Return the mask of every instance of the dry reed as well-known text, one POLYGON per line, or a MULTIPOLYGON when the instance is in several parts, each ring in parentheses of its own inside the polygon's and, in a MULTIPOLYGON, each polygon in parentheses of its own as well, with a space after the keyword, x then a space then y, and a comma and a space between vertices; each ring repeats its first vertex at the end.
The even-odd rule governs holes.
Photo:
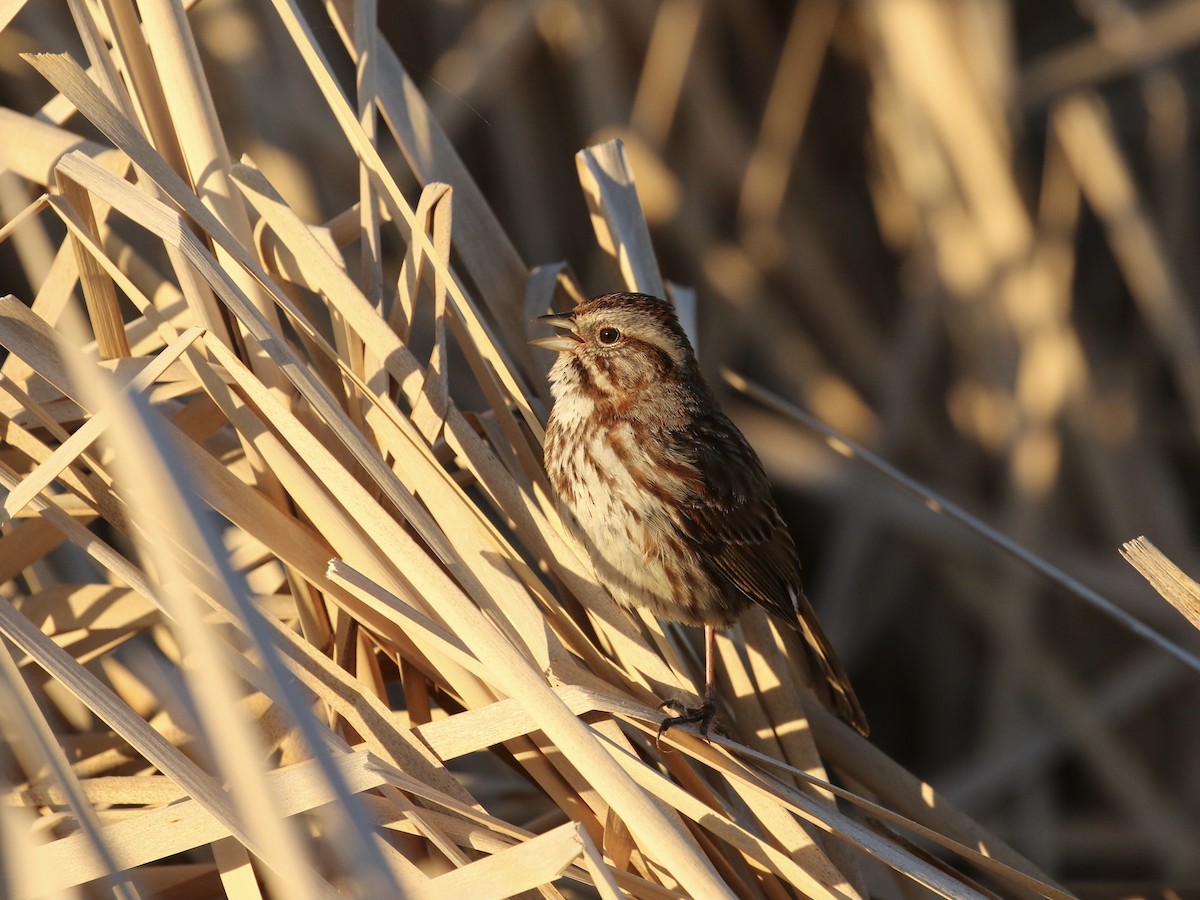
MULTIPOLYGON (((485 2, 378 8, 373 0, 231 4, 69 0, 69 15, 16 1, 0 10, 6 76, 23 91, 0 110, 0 233, 11 274, 0 305, 0 634, 6 776, 0 826, 3 896, 189 896, 638 897, 1071 896, 1048 874, 1100 878, 1063 849, 1084 826, 1053 801, 1048 772, 1069 745, 1122 815, 1098 819, 1098 843, 1138 831, 1146 879, 1195 877, 1194 776, 1175 794, 1119 726, 1195 671, 1186 626, 1151 607, 1114 603, 1115 570, 1053 544, 1071 463, 1105 512, 1104 533, 1148 519, 1182 540, 1186 510, 1133 499, 1150 485, 1168 494, 1176 471, 1135 416, 1120 380, 1094 374, 1095 346, 1072 310, 1082 205, 1096 217, 1152 350, 1179 394, 1143 415, 1178 414, 1189 447, 1200 429, 1200 331, 1176 253, 1189 232, 1184 208, 1167 234, 1143 201, 1101 98, 1081 91, 1178 50, 1200 16, 1194 3, 1169 3, 1117 50, 1088 37, 1017 70, 1003 3, 803 1, 777 25, 767 4, 485 2), (735 354, 815 411, 839 453, 873 459, 857 439, 934 480, 949 459, 968 461, 941 485, 969 493, 1000 531, 957 508, 940 518, 834 466, 779 419, 739 410, 780 482, 834 501, 814 596, 860 672, 881 740, 911 747, 877 678, 898 656, 863 665, 890 633, 929 642, 911 685, 932 718, 945 794, 811 703, 787 635, 758 615, 721 640, 723 736, 708 744, 677 730, 655 745, 658 698, 691 696, 699 662, 692 634, 616 608, 561 521, 540 464, 547 355, 525 345, 529 317, 611 287, 671 296, 708 364, 735 354), (814 210, 837 193, 808 175, 806 134, 822 113, 821 79, 851 60, 871 86, 859 99, 871 157, 857 204, 814 210), (1042 183, 1034 204, 1014 157, 1013 104, 1046 121, 1042 183), (415 81, 375 19, 429 17, 397 42, 419 58, 430 52, 412 34, 442 35, 444 47, 415 81), (979 743, 962 747, 963 651, 982 636, 992 667, 969 707, 979 743), (1064 652, 1062 629, 1094 627, 1096 606, 1158 647, 1149 650, 1116 627, 1064 652), (562 191, 572 148, 554 143, 572 115, 587 129, 569 199, 562 191), (704 329, 703 295, 743 307, 738 327, 704 329), (562 121, 533 108, 551 67, 563 82, 562 121), (634 80, 613 48, 636 32, 646 59, 634 80), (1084 604, 1040 613, 1044 576, 1084 604), (925 567, 874 548, 894 534, 925 567), (734 103, 739 88, 760 99, 750 128, 734 103), (747 84, 721 83, 732 53, 747 84), (999 559, 971 534, 978 530, 1013 556, 999 559), (530 257, 574 260, 528 268, 517 245, 530 257), (900 586, 922 597, 906 614, 900 586), (701 291, 664 279, 678 270, 701 291)), ((1195 585, 1139 545, 1126 552, 1195 623, 1195 585)), ((1170 735, 1172 766, 1196 749, 1194 736, 1170 735)), ((921 503, 943 513, 951 504, 917 488, 921 503)), ((772 395, 730 378, 787 414, 772 395)))

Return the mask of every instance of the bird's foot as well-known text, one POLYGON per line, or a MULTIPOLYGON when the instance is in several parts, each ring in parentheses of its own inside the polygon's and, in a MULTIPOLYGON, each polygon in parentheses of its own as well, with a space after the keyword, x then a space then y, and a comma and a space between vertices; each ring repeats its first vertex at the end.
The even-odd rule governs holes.
POLYGON ((656 742, 671 728, 679 725, 696 724, 700 737, 707 739, 708 733, 716 714, 716 704, 714 699, 709 699, 699 707, 687 707, 677 699, 671 699, 660 704, 658 710, 674 713, 661 721, 656 737, 656 742))

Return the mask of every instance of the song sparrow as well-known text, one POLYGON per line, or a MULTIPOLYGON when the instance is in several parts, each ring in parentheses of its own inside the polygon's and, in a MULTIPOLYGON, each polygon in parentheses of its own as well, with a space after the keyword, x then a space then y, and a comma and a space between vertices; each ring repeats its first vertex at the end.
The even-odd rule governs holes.
POLYGON ((546 434, 544 455, 547 473, 560 498, 573 513, 598 574, 620 604, 647 607, 663 618, 706 628, 706 683, 701 707, 687 708, 675 700, 662 705, 676 714, 663 720, 658 734, 677 724, 696 723, 705 735, 715 714, 714 630, 731 626, 752 603, 762 606, 802 634, 818 694, 829 708, 865 735, 866 720, 846 676, 802 591, 797 553, 788 530, 775 507, 760 459, 734 424, 724 414, 701 373, 692 348, 670 303, 644 294, 620 293, 591 298, 568 313, 539 317, 565 333, 530 342, 560 352, 549 375, 554 403, 546 434))

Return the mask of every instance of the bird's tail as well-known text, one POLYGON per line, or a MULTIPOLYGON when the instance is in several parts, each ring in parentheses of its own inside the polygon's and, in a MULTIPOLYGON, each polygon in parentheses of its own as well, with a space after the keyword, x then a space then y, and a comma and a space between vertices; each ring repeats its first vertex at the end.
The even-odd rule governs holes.
POLYGON ((869 729, 864 712, 855 694, 849 679, 832 646, 819 624, 814 611, 806 596, 801 592, 796 600, 797 616, 795 622, 788 622, 800 632, 805 644, 807 660, 815 691, 824 705, 864 736, 868 735, 869 729))

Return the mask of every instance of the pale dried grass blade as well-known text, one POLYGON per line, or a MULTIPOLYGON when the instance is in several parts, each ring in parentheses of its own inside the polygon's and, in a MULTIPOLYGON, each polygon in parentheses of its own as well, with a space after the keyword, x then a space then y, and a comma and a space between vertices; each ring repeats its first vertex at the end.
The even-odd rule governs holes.
MULTIPOLYGON (((510 351, 522 366, 529 367, 529 355, 523 343, 523 322, 517 319, 527 271, 513 245, 430 108, 391 47, 385 42, 378 42, 377 98, 381 111, 418 179, 425 185, 440 182, 450 185, 456 192, 459 215, 459 249, 468 273, 476 284, 489 286, 483 297, 510 351)), ((335 0, 330 5, 334 20, 342 24, 340 31, 344 36, 350 32, 343 24, 352 13, 352 0, 335 0)))
MULTIPOLYGON (((781 803, 797 815, 829 835, 858 848, 890 866, 898 873, 945 897, 964 897, 981 898, 986 896, 970 889, 940 868, 925 861, 889 836, 882 835, 805 794, 801 794, 778 783, 773 785, 729 758, 718 754, 713 748, 691 737, 676 736, 670 739, 692 755, 705 759, 712 765, 730 775, 733 783, 747 792, 747 798, 756 795, 768 803, 781 803)), ((983 856, 967 848, 964 855, 983 856)), ((1020 877, 1022 883, 1037 883, 1025 877, 1020 877)), ((811 781, 811 776, 794 769, 794 773, 803 775, 811 781)), ((832 786, 825 784, 824 789, 831 790, 832 786)), ((849 796, 839 790, 839 796, 849 796)))
POLYGON ((348 565, 342 560, 334 559, 329 561, 327 572, 330 581, 343 587, 347 591, 394 620, 403 618, 422 631, 426 638, 435 642, 439 650, 466 670, 478 676, 483 676, 485 671, 479 660, 474 657, 466 646, 451 633, 406 604, 397 597, 386 593, 382 588, 348 565))
POLYGON ((19 890, 25 890, 28 895, 63 900, 76 900, 82 895, 77 891, 69 891, 56 888, 47 873, 38 869, 33 859, 33 851, 45 837, 39 833, 36 827, 38 818, 28 809, 3 803, 0 807, 0 837, 6 849, 6 864, 0 872, 0 887, 8 897, 19 897, 19 890))
MULTIPOLYGON (((746 854, 747 858, 756 862, 788 883, 800 888, 806 896, 832 898, 842 896, 847 884, 843 876, 837 875, 831 880, 825 880, 797 862, 789 853, 780 850, 714 810, 679 786, 649 769, 617 748, 612 748, 613 756, 643 788, 691 820, 700 824, 712 834, 746 854)), ((823 864, 822 875, 829 873, 831 868, 823 864)))
POLYGON ((583 852, 582 830, 577 823, 569 823, 488 857, 433 879, 422 897, 450 900, 463 897, 478 898, 482 900, 500 900, 548 883, 558 878, 583 852))
MULTIPOLYGON (((447 190, 433 207, 431 219, 431 235, 433 247, 440 265, 433 267, 433 345, 418 399, 413 407, 413 423, 430 444, 436 443, 450 408, 450 374, 446 367, 446 288, 445 272, 450 269, 450 247, 451 223, 454 219, 454 193, 447 190)), ((474 341, 462 341, 463 346, 474 347, 474 341)))
MULTIPOLYGON (((42 491, 69 465, 98 438, 113 419, 112 405, 106 405, 90 418, 87 423, 58 446, 49 457, 38 465, 6 498, 0 510, 0 523, 13 516, 35 496, 42 491)), ((194 327, 183 334, 148 366, 129 384, 123 388, 122 392, 142 392, 162 376, 166 371, 203 332, 202 328, 194 327)))
MULTIPOLYGON (((67 156, 60 165, 88 184, 92 190, 103 194, 184 254, 255 337, 272 345, 270 358, 276 360, 286 375, 326 422, 338 440, 371 475, 388 497, 437 549, 439 555, 448 562, 455 558, 455 552, 413 497, 367 443, 329 393, 287 344, 275 341, 269 325, 183 224, 179 217, 161 204, 91 166, 79 157, 67 156)), ((211 230, 223 235, 224 228, 201 206, 180 196, 191 215, 204 219, 211 230)), ((271 283, 269 277, 238 245, 233 245, 233 251, 264 285, 271 283)), ((297 327, 305 327, 304 317, 278 293, 276 298, 291 314, 297 327)), ((179 181, 172 173, 162 172, 161 176, 166 183, 179 181)), ((428 557, 418 554, 421 565, 429 565, 428 557)), ((324 342, 310 330, 308 336, 320 344, 324 342)), ((325 345, 324 351, 332 356, 334 352, 325 345)))
POLYGON ((1121 554, 1150 584, 1162 596, 1196 628, 1200 628, 1200 585, 1164 555, 1146 537, 1142 536, 1121 546, 1121 554))
POLYGON ((586 831, 580 830, 580 837, 583 848, 584 866, 591 877, 593 885, 602 900, 617 900, 621 896, 618 884, 613 872, 605 864, 600 852, 586 831))
MULTIPOLYGON (((254 245, 248 215, 229 179, 232 163, 187 17, 181 2, 140 4, 147 44, 154 56, 159 77, 171 84, 171 90, 164 93, 169 117, 174 127, 195 194, 225 227, 235 243, 245 247, 254 245)), ((268 322, 277 330, 278 322, 274 306, 261 292, 253 277, 227 253, 224 241, 214 247, 217 259, 268 322)), ((275 366, 269 366, 260 376, 270 378, 275 366)))
MULTIPOLYGON (((402 263, 397 284, 397 297, 388 318, 389 324, 403 341, 410 337, 410 328, 415 316, 417 300, 421 288, 425 266, 425 254, 421 242, 410 241, 402 263)), ((414 214, 417 227, 426 232, 431 229, 435 208, 450 188, 445 184, 434 182, 423 187, 414 214)))
POLYGON ((14 751, 20 756, 34 754, 25 760, 27 773, 33 774, 45 764, 70 807, 80 830, 80 836, 85 839, 105 870, 104 884, 116 897, 133 899, 140 896, 135 880, 122 875, 101 833, 101 823, 54 734, 39 708, 36 700, 20 672, 7 646, 0 647, 0 676, 7 685, 4 700, 6 716, 17 723, 22 732, 15 735, 14 751))
MULTIPOLYGON (((146 583, 143 589, 178 621, 184 645, 206 662, 211 675, 197 695, 209 732, 215 736, 218 753, 233 751, 223 758, 225 772, 239 788, 234 794, 248 825, 262 840, 238 834, 240 840, 265 859, 280 879, 284 871, 301 873, 293 889, 315 897, 325 893, 320 876, 303 877, 309 871, 302 854, 270 812, 274 805, 259 772, 246 763, 258 758, 254 738, 238 718, 222 715, 221 710, 230 708, 238 692, 231 681, 214 678, 211 672, 228 673, 215 635, 203 626, 199 617, 200 597, 190 597, 184 592, 162 592, 146 583), (244 805, 252 796, 258 798, 253 806, 244 805)), ((118 408, 117 426, 111 433, 125 453, 118 456, 125 466, 144 453, 138 478, 125 471, 127 490, 142 484, 137 494, 142 536, 162 533, 162 523, 196 523, 196 518, 177 508, 187 502, 163 486, 176 484, 176 479, 159 470, 169 456, 145 454, 145 450, 157 446, 152 434, 135 425, 127 411, 122 417, 118 408), (145 490, 146 480, 158 486, 156 493, 145 490), (129 443, 131 434, 140 435, 141 441, 129 443)), ((99 400, 107 393, 96 386, 104 383, 88 373, 89 364, 70 351, 50 333, 19 304, 5 303, 5 344, 13 346, 16 322, 37 334, 41 340, 24 338, 23 356, 44 358, 38 371, 59 367, 65 390, 69 381, 86 394, 90 389, 99 400), (50 365, 49 355, 55 356, 63 362, 50 365)), ((160 570, 183 577, 185 583, 196 583, 195 562, 174 554, 186 546, 184 553, 210 554, 211 546, 204 548, 205 537, 179 525, 173 536, 178 545, 147 541, 142 546, 154 553, 160 570)), ((231 573, 210 557, 206 570, 219 572, 217 579, 200 579, 210 589, 217 587, 221 604, 239 609, 253 633, 256 629, 256 615, 230 582, 231 573)), ((276 694, 305 728, 307 711, 291 690, 281 689, 276 694)), ((282 682, 274 654, 258 629, 258 645, 277 685, 282 682)), ((307 742, 318 758, 332 771, 320 742, 309 729, 307 742)), ((354 817, 347 807, 346 812, 353 829, 354 817)))
POLYGON ((82 138, 74 133, 7 108, 0 108, 0 133, 6 137, 0 144, 0 169, 6 169, 35 184, 49 188, 54 182, 54 168, 59 158, 71 151, 78 151, 94 158, 113 153, 112 149, 82 138))
POLYGON ((716 874, 690 850, 680 834, 656 808, 621 775, 613 772, 611 757, 595 755, 603 752, 592 736, 522 657, 514 655, 509 644, 498 639, 499 635, 480 628, 475 619, 479 613, 475 608, 455 603, 460 633, 480 658, 488 658, 504 668, 494 671, 494 681, 503 692, 519 699, 533 715, 539 726, 575 765, 589 773, 589 779, 622 815, 640 842, 668 862, 684 883, 703 884, 717 896, 725 895, 716 874), (535 698, 553 698, 549 704, 535 698))
MULTIPOLYGON (((1029 862, 1004 845, 984 835, 977 826, 962 827, 969 821, 959 812, 951 808, 927 785, 921 785, 922 815, 937 827, 904 816, 842 788, 817 779, 810 774, 759 755, 757 760, 760 764, 788 772, 813 787, 818 787, 822 796, 834 795, 852 804, 871 818, 886 822, 954 853, 1000 880, 1043 897, 1066 900, 1073 895, 1056 885, 1029 862), (950 836, 958 832, 966 832, 960 840, 950 836)), ((772 790, 796 804, 797 811, 808 806, 808 793, 801 794, 766 777, 758 786, 759 790, 772 790)), ((864 756, 876 751, 860 735, 849 739, 857 745, 851 753, 836 756, 839 764, 849 757, 864 756)), ((899 781, 912 784, 916 779, 904 772, 899 781)), ((893 777, 903 770, 893 764, 887 767, 893 777)), ((894 787, 889 793, 889 801, 894 802, 897 791, 894 787)), ((845 729, 832 721, 826 724, 845 729)), ((819 713, 824 720, 830 714, 819 713)), ((756 783, 761 778, 747 778, 756 783)))
MULTIPOLYGON (((377 0, 356 0, 353 39, 357 68, 356 99, 360 125, 367 140, 377 146, 376 96, 378 47, 380 43, 376 21, 378 12, 377 0)), ((380 221, 378 205, 368 170, 360 164, 359 187, 360 229, 364 295, 379 308, 383 301, 383 282, 380 237, 380 221)))
MULTIPOLYGON (((416 586, 423 596, 444 598, 449 592, 461 593, 412 539, 367 492, 301 424, 255 384, 250 373, 241 366, 234 356, 217 343, 208 348, 235 378, 254 395, 258 406, 267 409, 272 421, 300 458, 318 462, 324 474, 324 484, 314 491, 301 491, 293 481, 293 495, 301 502, 310 495, 315 503, 333 499, 341 508, 340 518, 347 523, 346 548, 365 561, 376 574, 398 594, 405 593, 401 585, 407 582, 416 586), (370 543, 361 541, 361 528, 372 537, 370 543), (398 561, 405 561, 404 569, 398 568, 398 561), (333 494, 326 496, 331 484, 334 488, 333 494)), ((425 600, 425 612, 438 617, 442 615, 437 604, 425 600)), ((461 573, 463 564, 447 553, 446 561, 461 573)), ((282 458, 275 452, 273 458, 283 475, 282 458)), ((467 582, 476 585, 481 595, 483 590, 472 578, 467 582)), ((272 452, 264 442, 262 449, 264 453, 272 452)), ((272 440, 266 435, 261 435, 260 441, 272 440)), ((437 529, 436 524, 428 523, 428 529, 437 529)), ((295 470, 298 477, 304 477, 300 470, 295 470)), ((421 510, 422 517, 429 515, 421 510)))
MULTIPOLYGON (((237 835, 192 794, 192 798, 160 809, 145 811, 132 818, 104 825, 102 833, 120 869, 127 869, 237 835)), ((37 849, 36 856, 37 868, 51 875, 55 887, 67 887, 101 877, 104 873, 90 854, 82 835, 71 835, 37 849)), ((288 817, 311 811, 334 800, 327 781, 311 761, 267 775, 281 801, 281 811, 288 817)), ((337 758, 341 775, 356 794, 384 784, 384 775, 374 770, 369 753, 360 751, 337 758)))
POLYGON ((231 838, 225 838, 212 843, 213 856, 220 875, 222 887, 228 900, 262 900, 262 894, 251 864, 251 858, 244 847, 231 838))
MULTIPOLYGON (((126 739, 157 767, 182 785, 194 799, 232 834, 249 847, 257 847, 256 843, 242 828, 229 800, 210 778, 153 730, 117 697, 68 655, 35 629, 6 601, 0 601, 0 630, 88 705, 92 711, 126 739)), ((102 876, 107 872, 103 865, 89 874, 80 864, 93 854, 82 837, 79 844, 81 855, 76 862, 37 867, 44 872, 53 872, 59 888, 102 876)), ((121 845, 109 838, 106 831, 104 837, 119 867, 124 868, 128 865, 122 858, 121 845)), ((18 888, 19 894, 28 888, 18 888)))
MULTIPOLYGON (((419 243, 433 266, 441 269, 451 301, 468 326, 481 340, 478 346, 490 348, 497 367, 497 373, 514 402, 529 422, 536 421, 526 399, 526 392, 517 380, 517 373, 509 357, 510 348, 522 348, 523 344, 509 333, 515 324, 512 315, 494 310, 498 324, 510 338, 504 344, 490 335, 491 329, 478 313, 472 297, 466 293, 454 273, 441 263, 428 235, 420 228, 412 209, 374 147, 363 134, 344 96, 332 77, 330 68, 307 23, 292 0, 274 0, 275 6, 343 132, 379 187, 381 195, 392 210, 396 224, 404 223, 406 239, 419 243)), ((513 297, 514 308, 519 310, 518 297, 513 297)))
POLYGON ((612 140, 580 151, 576 154, 577 172, 587 201, 598 243, 609 259, 615 280, 627 289, 665 298, 665 289, 638 198, 635 178, 620 140, 612 140))
POLYGON ((106 46, 97 23, 93 17, 92 10, 80 0, 68 0, 68 6, 77 31, 82 39, 89 62, 89 73, 104 91, 107 97, 128 114, 131 106, 129 96, 117 73, 112 56, 108 55, 106 46))
MULTIPOLYGON (((128 256, 123 261, 125 268, 108 254, 91 235, 74 210, 59 197, 49 197, 48 203, 70 231, 77 245, 83 248, 142 313, 146 323, 153 329, 155 338, 146 337, 146 342, 131 349, 131 353, 136 349, 139 357, 158 345, 158 341, 169 343, 178 337, 179 329, 137 286, 126 270, 130 268, 128 256)), ((136 323, 131 323, 127 333, 134 334, 141 330, 136 323)))
POLYGON ((680 323, 699 358, 701 347, 699 329, 699 302, 698 295, 695 289, 668 281, 665 286, 667 292, 666 297, 675 307, 680 323))
POLYGON ((26 221, 41 212, 48 204, 48 195, 42 194, 24 208, 0 228, 0 243, 7 241, 26 221))

